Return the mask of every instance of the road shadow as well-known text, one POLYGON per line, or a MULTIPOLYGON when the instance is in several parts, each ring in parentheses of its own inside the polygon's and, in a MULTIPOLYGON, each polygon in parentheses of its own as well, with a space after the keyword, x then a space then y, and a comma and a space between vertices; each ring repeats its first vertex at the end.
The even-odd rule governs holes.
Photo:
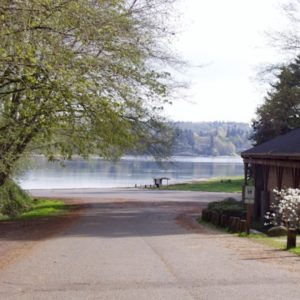
POLYGON ((69 204, 69 213, 65 215, 61 216, 24 220, 4 221, 0 222, 0 241, 39 240, 59 233, 65 236, 71 236, 119 238, 134 236, 151 236, 174 235, 185 234, 197 232, 207 233, 207 230, 196 221, 196 218, 200 216, 202 210, 206 205, 206 203, 169 201, 152 202, 130 201, 116 201, 118 202, 99 203, 89 202, 73 204, 69 204))

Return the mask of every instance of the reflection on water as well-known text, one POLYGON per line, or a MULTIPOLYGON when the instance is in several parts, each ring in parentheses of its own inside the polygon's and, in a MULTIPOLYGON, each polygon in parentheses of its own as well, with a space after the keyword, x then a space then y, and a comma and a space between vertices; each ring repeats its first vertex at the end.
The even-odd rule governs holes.
POLYGON ((170 177, 170 183, 197 179, 216 177, 235 176, 239 176, 243 174, 243 166, 240 158, 229 158, 219 157, 215 158, 203 157, 175 157, 170 161, 157 164, 152 158, 143 156, 135 157, 128 156, 115 163, 102 160, 98 158, 94 158, 87 161, 80 159, 65 162, 63 168, 58 162, 50 163, 41 157, 35 158, 35 166, 30 170, 26 172, 18 179, 22 187, 26 189, 63 188, 85 188, 118 187, 132 187, 136 185, 153 184, 153 177, 170 177))

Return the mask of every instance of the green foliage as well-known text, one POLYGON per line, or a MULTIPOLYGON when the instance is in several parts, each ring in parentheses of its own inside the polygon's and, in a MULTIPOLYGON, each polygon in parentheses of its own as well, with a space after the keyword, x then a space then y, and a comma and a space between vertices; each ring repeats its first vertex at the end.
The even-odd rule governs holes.
MULTIPOLYGON (((250 233, 249 235, 245 234, 240 234, 239 236, 243 238, 247 238, 251 240, 260 244, 262 244, 269 247, 275 248, 279 250, 286 250, 286 237, 270 237, 267 235, 263 233, 250 233)), ((291 252, 294 252, 290 250, 288 250, 291 252)))
MULTIPOLYGON (((1 215, 0 213, 0 220, 17 219, 27 219, 43 217, 54 216, 62 215, 68 211, 68 207, 65 205, 64 201, 60 200, 50 199, 52 200, 46 199, 30 199, 30 200, 27 204, 27 205, 26 209, 23 209, 16 214, 8 215, 1 215)), ((8 205, 12 205, 11 204, 12 201, 7 201, 8 205)))
POLYGON ((261 144, 279 135, 284 134, 296 128, 300 127, 300 55, 293 62, 286 66, 284 66, 279 69, 279 73, 276 78, 277 80, 275 84, 271 84, 271 88, 266 97, 263 104, 257 109, 257 116, 252 125, 254 133, 253 133, 252 138, 256 144, 261 144))
POLYGON ((218 201, 209 203, 207 209, 207 210, 212 212, 216 212, 222 215, 223 214, 224 215, 236 217, 245 217, 246 213, 246 209, 244 204, 241 202, 233 198, 227 198, 222 201, 218 201))
POLYGON ((300 247, 296 247, 296 248, 289 249, 288 251, 299 256, 300 256, 300 247))
POLYGON ((251 145, 249 139, 251 129, 249 125, 245 123, 225 122, 201 122, 197 123, 185 122, 178 122, 172 124, 174 132, 173 151, 173 155, 195 155, 218 156, 226 156, 237 155, 242 151, 250 147, 251 145))
POLYGON ((218 232, 228 233, 228 232, 227 228, 217 226, 209 221, 203 219, 203 216, 201 216, 196 219, 198 223, 205 227, 215 231, 218 232))
POLYGON ((223 207, 225 207, 237 204, 238 203, 236 199, 230 197, 228 198, 227 198, 222 201, 218 201, 209 203, 207 208, 210 210, 213 210, 217 212, 221 212, 219 211, 222 210, 223 207))
POLYGON ((81 0, 52 1, 40 0, 16 1, 2 0, 0 7, 1 24, 0 31, 0 186, 11 173, 16 163, 25 152, 45 153, 51 160, 59 153, 65 158, 70 158, 74 153, 86 157, 90 154, 97 154, 108 159, 116 159, 129 149, 154 145, 155 156, 169 146, 169 132, 159 115, 162 105, 169 100, 170 73, 159 71, 159 65, 174 62, 167 49, 168 37, 172 35, 165 22, 172 0, 134 1, 130 4, 124 0, 97 0, 93 1, 81 0))
POLYGON ((60 215, 66 212, 67 208, 65 204, 62 200, 58 200, 50 199, 52 200, 44 199, 35 199, 33 203, 32 208, 28 211, 19 216, 20 219, 36 218, 40 217, 53 216, 60 215))
POLYGON ((172 190, 194 191, 218 192, 229 192, 227 193, 241 192, 244 181, 242 178, 232 178, 230 179, 226 179, 222 180, 216 179, 212 180, 189 183, 187 183, 170 185, 166 188, 172 190))
POLYGON ((3 184, 0 188, 0 214, 5 215, 11 217, 15 217, 26 211, 30 209, 32 205, 32 198, 17 185, 12 181, 11 180, 7 180, 4 185, 3 184))

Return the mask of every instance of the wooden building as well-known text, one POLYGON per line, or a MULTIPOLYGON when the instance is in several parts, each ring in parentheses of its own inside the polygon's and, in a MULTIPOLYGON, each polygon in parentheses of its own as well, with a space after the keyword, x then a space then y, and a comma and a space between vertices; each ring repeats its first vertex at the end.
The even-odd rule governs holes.
POLYGON ((252 184, 248 181, 251 180, 255 187, 255 198, 253 210, 253 214, 255 218, 259 218, 264 215, 269 209, 270 201, 272 201, 273 194, 272 192, 274 188, 279 189, 291 187, 294 188, 299 188, 300 174, 300 127, 284 135, 275 138, 267 142, 252 148, 241 153, 244 162, 245 178, 245 185, 252 184))

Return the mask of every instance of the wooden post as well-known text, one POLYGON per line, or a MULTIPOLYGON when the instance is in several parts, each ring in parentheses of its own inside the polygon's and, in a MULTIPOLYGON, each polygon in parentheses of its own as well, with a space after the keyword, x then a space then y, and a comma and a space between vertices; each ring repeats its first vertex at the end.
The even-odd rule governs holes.
POLYGON ((245 220, 241 220, 240 222, 240 226, 239 231, 240 233, 247 232, 247 221, 245 220))
POLYGON ((289 228, 287 234, 287 249, 295 248, 296 246, 296 240, 297 230, 294 228, 289 228))
POLYGON ((234 217, 230 217, 229 216, 228 227, 227 231, 230 232, 231 232, 233 227, 234 217))
POLYGON ((225 227, 224 228, 228 226, 228 221, 229 219, 227 215, 223 215, 222 214, 220 223, 221 227, 225 227))
POLYGON ((233 232, 235 233, 239 232, 240 224, 240 219, 239 217, 235 217, 234 219, 233 232))
POLYGON ((247 204, 247 227, 246 231, 248 235, 249 235, 252 222, 252 217, 253 205, 251 204, 247 204))
POLYGON ((248 186, 246 187, 245 188, 245 202, 247 205, 247 234, 249 234, 252 221, 253 207, 254 202, 255 198, 255 193, 256 191, 254 186, 248 186))

